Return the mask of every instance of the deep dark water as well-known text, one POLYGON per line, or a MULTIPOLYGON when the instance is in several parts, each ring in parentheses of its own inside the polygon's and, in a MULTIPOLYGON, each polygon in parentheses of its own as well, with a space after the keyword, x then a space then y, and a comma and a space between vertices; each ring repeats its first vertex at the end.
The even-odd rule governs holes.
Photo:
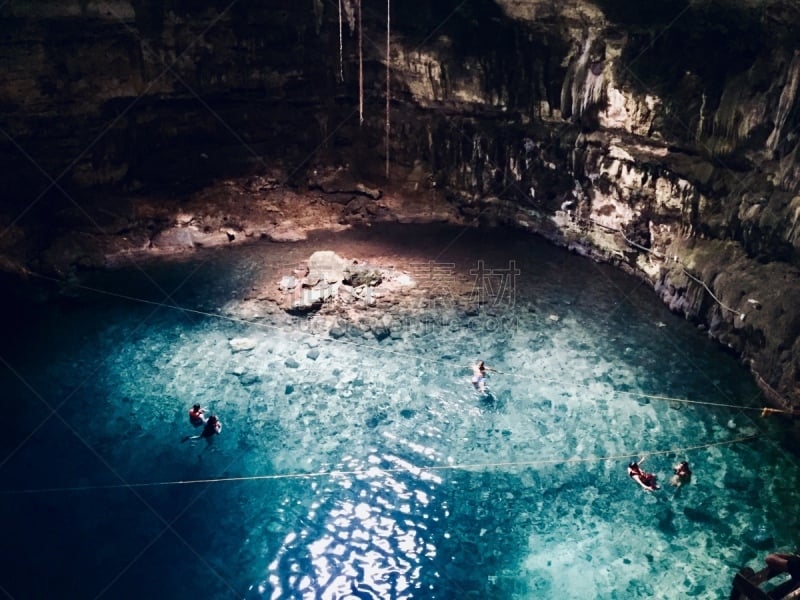
POLYGON ((2 446, 0 501, 7 526, 0 584, 10 597, 309 598, 725 598, 735 570, 746 564, 757 566, 769 550, 795 546, 799 514, 784 509, 797 503, 797 456, 784 453, 785 424, 757 418, 761 399, 747 372, 690 324, 669 313, 639 281, 519 234, 397 226, 330 235, 292 246, 262 244, 97 275, 86 284, 116 295, 80 291, 44 304, 25 300, 6 313, 0 368, 6 426, 2 446), (522 271, 512 298, 418 328, 407 323, 396 337, 315 336, 303 321, 266 317, 254 324, 222 319, 263 280, 274 281, 318 248, 353 257, 382 257, 384 262, 453 264, 454 273, 467 275, 478 259, 500 269, 513 259, 522 271), (202 441, 179 443, 191 430, 185 411, 196 400, 220 415, 224 430, 209 450, 202 441), (663 489, 645 494, 624 474, 629 455, 649 453, 644 466, 658 473, 663 489), (490 377, 491 398, 474 394, 466 366, 479 356, 504 373, 490 377), (667 485, 673 461, 690 461, 696 478, 683 489, 667 485), (321 475, 192 484, 174 482, 302 474, 321 475), (658 395, 733 405, 708 407, 646 397, 658 395), (235 353, 228 342, 240 336, 253 340, 254 349, 235 353))

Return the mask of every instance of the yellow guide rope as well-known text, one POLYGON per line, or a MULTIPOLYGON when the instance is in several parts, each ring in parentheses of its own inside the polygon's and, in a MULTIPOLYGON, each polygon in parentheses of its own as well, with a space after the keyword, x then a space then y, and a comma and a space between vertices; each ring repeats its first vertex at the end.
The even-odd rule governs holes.
MULTIPOLYGON (((522 468, 561 464, 594 463, 606 461, 615 461, 639 457, 686 453, 716 446, 731 445, 757 439, 758 435, 748 435, 727 440, 686 447, 595 457, 576 457, 564 459, 543 459, 524 461, 452 464, 406 468, 377 468, 310 472, 168 481, 33 489, 0 490, 0 495, 8 495, 136 488, 251 481, 278 480, 360 475, 377 473, 420 472, 435 472, 451 470, 468 470, 502 468, 522 468)), ((280 330, 278 326, 226 315, 212 313, 144 299, 82 285, 76 285, 80 289, 125 300, 177 310, 189 313, 257 327, 280 330)), ((793 414, 792 411, 766 407, 761 408, 714 402, 698 401, 660 395, 614 390, 614 393, 663 401, 729 408, 739 410, 760 410, 763 417, 773 414, 793 414)), ((385 352, 416 360, 431 361, 422 356, 339 338, 338 342, 385 352)), ((540 382, 561 384, 559 380, 526 374, 502 372, 491 368, 496 373, 540 382)), ((35 273, 29 272, 30 276, 60 283, 57 279, 35 273)), ((571 382, 571 385, 588 389, 588 385, 571 382)))

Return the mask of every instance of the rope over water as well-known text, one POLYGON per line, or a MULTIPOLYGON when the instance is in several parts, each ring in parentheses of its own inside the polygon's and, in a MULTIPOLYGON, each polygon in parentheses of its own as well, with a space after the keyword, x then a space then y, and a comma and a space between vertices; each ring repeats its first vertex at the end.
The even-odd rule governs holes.
MULTIPOLYGON (((282 331, 278 325, 257 322, 242 318, 164 303, 83 285, 75 283, 74 288, 80 289, 107 296, 153 306, 175 310, 210 318, 219 319, 269 330, 282 331)), ((796 411, 768 407, 748 406, 734 404, 703 401, 639 392, 633 392, 621 390, 611 390, 612 393, 639 398, 703 406, 712 406, 743 411, 759 411, 763 417, 773 414, 783 414, 794 416, 796 411)), ((371 351, 378 351, 407 359, 418 360, 424 362, 434 362, 430 359, 418 354, 400 351, 350 340, 339 338, 336 343, 345 344, 360 348, 365 348, 371 351)), ((507 372, 500 373, 508 376, 536 382, 563 385, 559 379, 542 377, 525 373, 507 372)), ((56 283, 64 282, 55 278, 29 271, 27 275, 56 283)), ((591 391, 591 386, 571 381, 570 385, 591 391)), ((300 332, 311 337, 318 337, 312 332, 300 332)))
POLYGON ((8 490, 0 490, 0 495, 21 495, 25 494, 94 491, 136 488, 148 488, 172 486, 274 480, 307 479, 311 478, 353 476, 381 473, 381 474, 435 472, 461 470, 484 470, 496 468, 521 468, 554 465, 594 463, 625 460, 633 458, 675 454, 683 454, 708 448, 736 444, 758 439, 759 435, 748 435, 732 439, 687 447, 595 457, 576 457, 565 459, 543 459, 527 461, 517 461, 486 463, 469 463, 444 465, 385 468, 372 467, 367 469, 335 470, 312 472, 213 478, 135 483, 30 489, 8 490))
MULTIPOLYGON (((595 220, 590 218, 590 223, 603 229, 619 234, 629 246, 650 254, 661 260, 670 260, 669 257, 659 252, 641 245, 628 238, 622 230, 605 225, 595 220)), ((671 259, 680 266, 683 273, 691 279, 702 286, 716 303, 723 309, 733 313, 744 320, 745 314, 724 304, 712 291, 708 285, 703 281, 689 272, 688 267, 679 261, 677 258, 671 259)))
MULTIPOLYGON (((378 473, 425 472, 503 468, 520 468, 562 464, 595 463, 621 460, 639 457, 686 453, 712 447, 737 444, 757 439, 759 435, 748 435, 732 439, 687 447, 595 457, 576 457, 565 459, 542 459, 526 461, 419 466, 411 468, 377 468, 345 470, 333 470, 313 472, 261 475, 152 482, 9 490, 0 490, 0 495, 15 495, 148 488, 171 486, 225 483, 253 481, 303 479, 324 477, 353 476, 378 473)), ((207 317, 263 328, 280 330, 278 326, 265 323, 260 323, 237 317, 209 312, 145 299, 82 285, 75 285, 78 289, 139 303, 176 310, 207 317)), ((790 413, 790 411, 766 407, 761 408, 722 403, 699 401, 652 394, 614 390, 613 393, 655 400, 729 408, 739 410, 759 410, 762 417, 772 414, 790 413)), ((380 351, 408 358, 431 362, 427 357, 374 346, 340 338, 338 342, 380 351)), ((560 380, 523 374, 491 370, 499 374, 541 382, 561 384, 560 380)), ((63 283, 58 279, 28 271, 30 276, 57 283, 63 283)), ((575 386, 587 389, 591 386, 571 382, 575 386)))

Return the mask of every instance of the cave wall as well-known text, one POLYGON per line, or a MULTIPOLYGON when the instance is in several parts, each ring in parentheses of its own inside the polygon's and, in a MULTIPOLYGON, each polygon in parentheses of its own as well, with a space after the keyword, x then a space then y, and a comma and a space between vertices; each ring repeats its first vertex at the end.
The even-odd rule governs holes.
MULTIPOLYGON (((437 136, 439 160, 432 162, 433 177, 461 194, 464 206, 478 216, 490 205, 492 217, 527 227, 577 251, 611 262, 647 280, 670 307, 707 327, 710 334, 741 357, 752 368, 767 395, 778 405, 797 405, 800 399, 798 292, 800 200, 796 161, 800 107, 797 97, 800 69, 797 8, 787 3, 666 2, 652 8, 634 2, 609 1, 596 3, 498 2, 507 18, 503 64, 488 67, 493 76, 473 76, 482 70, 465 59, 469 76, 428 86, 442 106, 460 106, 444 125, 458 134, 437 136), (505 94, 519 72, 534 94, 505 94), (525 23, 524 33, 509 33, 525 23)), ((454 58, 447 51, 423 53, 432 66, 410 68, 394 58, 397 71, 443 73, 454 58)))
POLYGON ((628 0, 483 0, 393 4, 391 56, 385 58, 385 3, 363 4, 364 122, 359 124, 357 2, 166 0, 12 0, 0 6, 0 161, 6 223, 22 210, 41 222, 76 195, 102 197, 159 189, 187 191, 221 177, 276 171, 287 185, 305 185, 309 170, 325 166, 348 168, 353 177, 381 185, 445 190, 465 217, 479 223, 506 223, 528 228, 577 251, 614 264, 647 280, 671 308, 695 320, 749 363, 775 404, 800 405, 800 309, 793 304, 800 291, 800 170, 797 159, 800 121, 800 8, 786 0, 666 0, 654 4, 628 0), (390 181, 383 180, 386 62, 391 79, 390 181), (341 64, 338 5, 342 8, 341 64))
POLYGON ((352 110, 352 99, 339 111, 340 96, 353 92, 337 85, 335 68, 322 58, 335 53, 338 43, 331 27, 322 30, 310 2, 193 2, 150 0, 97 2, 45 0, 36 2, 7 2, 0 9, 0 90, 0 114, 5 135, 0 147, 3 183, 22 203, 37 196, 55 180, 68 191, 106 187, 135 190, 167 185, 195 187, 221 176, 288 157, 298 163, 321 142, 324 126, 319 117, 335 119, 352 110))

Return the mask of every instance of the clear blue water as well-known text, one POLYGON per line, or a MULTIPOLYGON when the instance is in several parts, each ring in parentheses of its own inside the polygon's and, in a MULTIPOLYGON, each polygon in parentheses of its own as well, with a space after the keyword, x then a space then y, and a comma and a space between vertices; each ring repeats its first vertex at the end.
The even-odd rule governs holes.
POLYGON ((26 306, 27 318, 10 319, 0 350, 5 419, 0 498, 6 529, 0 586, 12 598, 450 598, 501 599, 596 598, 727 598, 734 573, 744 564, 758 569, 767 551, 797 546, 798 466, 787 423, 758 417, 762 399, 748 374, 691 324, 670 313, 640 281, 520 234, 397 226, 320 237, 291 247, 261 243, 97 276, 86 284, 116 295, 80 292, 60 302, 26 306), (432 262, 449 265, 448 276, 465 282, 479 260, 494 269, 514 261, 520 272, 511 294, 478 306, 440 302, 418 317, 387 311, 392 335, 381 339, 352 326, 338 339, 327 334, 332 318, 305 319, 270 313, 257 296, 318 248, 399 266, 432 262), (224 429, 212 444, 179 441, 193 432, 185 412, 196 401, 220 416, 224 429), (625 475, 629 459, 650 453, 643 466, 659 475, 662 489, 647 494, 625 475), (474 393, 468 366, 480 357, 503 373, 490 376, 491 397, 474 393), (672 464, 685 459, 691 463, 695 478, 681 489, 668 485, 672 464), (249 338, 252 350, 234 351, 233 338, 249 338), (674 402, 656 395, 732 406, 674 402), (160 308, 158 301, 190 309, 160 308))

